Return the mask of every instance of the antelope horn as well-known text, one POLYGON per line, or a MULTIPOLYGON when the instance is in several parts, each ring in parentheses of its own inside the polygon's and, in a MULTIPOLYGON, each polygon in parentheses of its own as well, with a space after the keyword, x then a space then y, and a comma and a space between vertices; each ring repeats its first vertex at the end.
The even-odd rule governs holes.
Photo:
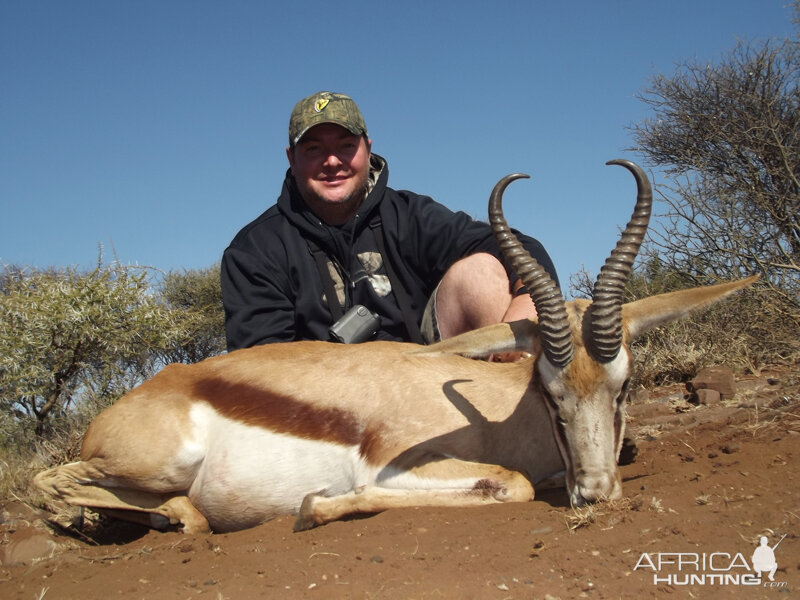
POLYGON ((574 351, 565 304, 560 290, 546 271, 525 249, 510 229, 502 213, 502 194, 513 180, 530 177, 524 174, 511 174, 498 181, 491 194, 489 204, 489 220, 504 259, 511 265, 514 271, 527 288, 538 313, 542 348, 549 361, 559 368, 565 368, 572 359, 574 351))
POLYGON ((631 271, 648 226, 652 205, 652 191, 650 183, 644 171, 636 164, 628 160, 616 159, 605 163, 609 165, 620 165, 627 169, 634 175, 637 185, 637 198, 633 214, 614 249, 602 268, 593 289, 593 302, 590 309, 590 333, 589 348, 594 358, 602 362, 609 362, 615 358, 619 352, 622 342, 622 308, 624 287, 631 271))

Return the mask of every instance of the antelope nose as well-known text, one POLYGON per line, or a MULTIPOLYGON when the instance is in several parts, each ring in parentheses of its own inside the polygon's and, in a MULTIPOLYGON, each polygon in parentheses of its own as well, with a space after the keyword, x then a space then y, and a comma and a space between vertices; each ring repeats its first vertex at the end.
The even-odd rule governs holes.
POLYGON ((600 472, 600 473, 584 474, 578 477, 577 482, 577 491, 584 502, 596 502, 602 500, 616 499, 621 497, 621 488, 617 478, 614 474, 606 472, 600 472))

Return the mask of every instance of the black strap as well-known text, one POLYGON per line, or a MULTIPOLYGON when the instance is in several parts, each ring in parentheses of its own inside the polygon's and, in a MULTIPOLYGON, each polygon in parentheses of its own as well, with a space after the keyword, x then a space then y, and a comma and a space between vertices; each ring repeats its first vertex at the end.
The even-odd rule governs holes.
POLYGON ((379 252, 383 259, 383 263, 390 281, 391 286, 401 311, 408 336, 411 341, 418 344, 424 344, 419 325, 417 322, 416 315, 411 309, 410 299, 405 289, 401 284, 393 268, 389 255, 386 250, 381 221, 379 217, 369 224, 373 231, 379 252))
POLYGON ((344 314, 343 309, 338 300, 338 296, 335 289, 335 285, 328 269, 328 261, 324 252, 313 241, 309 239, 308 244, 313 255, 324 287, 327 303, 334 322, 338 321, 344 314))

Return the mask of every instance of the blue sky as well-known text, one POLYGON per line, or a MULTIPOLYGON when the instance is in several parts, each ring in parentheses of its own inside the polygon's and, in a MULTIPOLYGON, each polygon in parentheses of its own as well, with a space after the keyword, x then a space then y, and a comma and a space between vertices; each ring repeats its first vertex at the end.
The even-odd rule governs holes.
POLYGON ((216 262, 235 232, 275 202, 285 173, 288 115, 296 100, 322 89, 348 93, 361 105, 375 150, 389 160, 391 187, 428 194, 451 208, 485 220, 487 196, 498 178, 517 170, 533 177, 510 186, 505 203, 510 224, 541 240, 551 253, 564 284, 583 267, 595 274, 615 243, 618 230, 629 218, 635 194, 634 180, 621 168, 603 166, 606 160, 622 157, 638 160, 628 127, 650 116, 638 95, 656 73, 671 74, 684 59, 715 62, 739 41, 792 35, 790 0, 538 1, 273 2, 0 0, 0 264, 93 267, 102 244, 105 259, 169 270, 204 268, 216 262))

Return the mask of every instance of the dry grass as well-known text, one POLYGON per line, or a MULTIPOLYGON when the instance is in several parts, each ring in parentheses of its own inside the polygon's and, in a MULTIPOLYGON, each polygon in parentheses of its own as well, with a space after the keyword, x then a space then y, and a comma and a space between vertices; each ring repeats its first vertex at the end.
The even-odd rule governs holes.
POLYGON ((711 504, 711 496, 708 494, 701 494, 695 498, 695 501, 697 505, 701 505, 702 506, 711 504))
POLYGON ((595 524, 601 525, 604 530, 611 529, 617 524, 623 522, 627 513, 633 511, 664 512, 661 500, 651 496, 646 498, 641 495, 630 497, 625 497, 615 500, 611 500, 589 504, 576 508, 572 508, 569 513, 564 516, 567 527, 570 532, 595 524))
POLYGON ((18 431, 15 436, 6 438, 0 449, 0 502, 9 499, 14 499, 34 507, 40 507, 50 509, 56 513, 59 507, 51 506, 47 498, 32 486, 32 477, 40 471, 51 466, 74 461, 78 458, 83 434, 85 427, 83 422, 70 421, 62 423, 51 431, 47 439, 39 439, 31 435, 24 435, 24 431, 18 431))

